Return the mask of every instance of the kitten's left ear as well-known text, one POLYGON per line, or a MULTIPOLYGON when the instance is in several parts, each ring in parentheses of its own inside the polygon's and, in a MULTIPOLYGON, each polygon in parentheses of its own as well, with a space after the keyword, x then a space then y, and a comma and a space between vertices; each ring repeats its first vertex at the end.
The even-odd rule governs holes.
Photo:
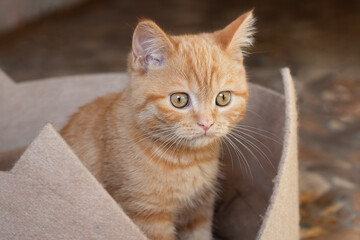
POLYGON ((255 28, 254 27, 255 19, 253 16, 253 10, 252 10, 242 15, 223 29, 218 31, 214 32, 214 36, 217 42, 221 45, 223 49, 229 52, 233 57, 236 60, 242 61, 244 48, 251 46, 253 42, 253 36, 255 28))
POLYGON ((132 47, 133 59, 133 64, 145 71, 145 72, 150 69, 165 65, 166 61, 166 57, 170 54, 173 48, 171 37, 166 34, 160 27, 150 20, 141 20, 138 24, 134 32, 133 37, 132 47))

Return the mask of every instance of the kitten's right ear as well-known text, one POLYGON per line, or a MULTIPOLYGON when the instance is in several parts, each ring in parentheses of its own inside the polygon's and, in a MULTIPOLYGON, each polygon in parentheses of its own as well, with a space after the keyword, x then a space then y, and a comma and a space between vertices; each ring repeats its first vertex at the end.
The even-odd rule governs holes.
POLYGON ((169 36, 158 26, 154 22, 150 20, 141 20, 138 24, 134 32, 133 37, 132 45, 133 63, 136 66, 141 68, 145 71, 151 68, 156 67, 162 66, 166 64, 166 58, 173 48, 170 36, 169 36))
POLYGON ((242 61, 243 55, 243 50, 251 45, 253 41, 254 27, 255 18, 253 16, 253 10, 252 10, 242 15, 223 29, 215 32, 214 33, 215 38, 220 45, 233 56, 234 59, 237 60, 242 61))

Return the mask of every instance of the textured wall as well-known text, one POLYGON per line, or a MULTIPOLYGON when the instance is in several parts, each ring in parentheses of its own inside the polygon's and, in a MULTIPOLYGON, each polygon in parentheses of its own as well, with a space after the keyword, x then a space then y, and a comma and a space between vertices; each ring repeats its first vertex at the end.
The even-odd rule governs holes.
POLYGON ((15 27, 20 24, 38 17, 40 16, 64 7, 70 6, 77 3, 85 1, 86 0, 0 0, 0 33, 15 27))

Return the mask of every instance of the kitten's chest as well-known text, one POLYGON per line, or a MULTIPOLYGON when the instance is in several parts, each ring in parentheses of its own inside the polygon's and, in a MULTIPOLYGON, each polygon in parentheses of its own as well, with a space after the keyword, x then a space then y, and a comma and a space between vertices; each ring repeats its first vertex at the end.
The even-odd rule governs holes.
POLYGON ((172 172, 168 172, 163 176, 166 178, 165 182, 167 183, 164 187, 169 194, 175 198, 183 200, 187 200, 191 198, 204 191, 204 189, 212 189, 217 181, 218 173, 218 159, 212 159, 211 161, 191 167, 187 169, 182 169, 176 170, 172 172))

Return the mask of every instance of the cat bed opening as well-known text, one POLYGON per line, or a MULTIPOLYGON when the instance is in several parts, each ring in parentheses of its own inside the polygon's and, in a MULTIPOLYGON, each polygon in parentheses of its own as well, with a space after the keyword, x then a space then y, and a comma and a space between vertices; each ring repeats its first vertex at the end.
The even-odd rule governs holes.
MULTIPOLYGON (((0 239, 28 239, 33 237, 47 239, 146 239, 111 197, 81 163, 57 132, 66 122, 68 118, 80 106, 99 96, 122 89, 128 82, 127 74, 104 74, 61 77, 16 84, 0 71, 0 144, 0 217, 0 239), (54 123, 55 129, 50 125, 44 126, 48 122, 54 123)), ((240 152, 234 150, 231 146, 224 143, 222 152, 223 174, 222 185, 214 219, 214 235, 219 239, 255 239, 288 240, 299 238, 298 187, 296 113, 295 97, 293 83, 288 69, 283 69, 282 74, 284 83, 285 97, 268 89, 250 83, 250 97, 247 115, 238 127, 249 142, 243 141, 245 146, 234 139, 230 139, 240 152)))

